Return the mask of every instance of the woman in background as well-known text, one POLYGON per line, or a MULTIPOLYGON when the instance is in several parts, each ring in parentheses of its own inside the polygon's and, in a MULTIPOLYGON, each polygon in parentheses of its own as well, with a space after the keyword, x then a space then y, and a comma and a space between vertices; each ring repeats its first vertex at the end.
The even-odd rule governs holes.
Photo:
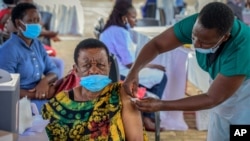
MULTIPOLYGON (((51 58, 52 60, 56 65, 59 70, 59 74, 58 77, 59 79, 63 77, 64 73, 64 63, 62 59, 57 57, 56 56, 56 50, 54 49, 50 46, 43 43, 43 45, 46 50, 46 51, 51 58)), ((5 24, 4 27, 4 31, 1 33, 4 35, 3 40, 7 40, 12 32, 16 32, 17 30, 14 26, 12 22, 11 21, 11 17, 9 17, 9 18, 5 24)), ((42 28, 42 30, 38 38, 41 37, 50 37, 54 39, 56 39, 56 41, 59 41, 59 38, 57 37, 57 33, 52 31, 49 31, 44 28, 42 28)), ((17 5, 23 3, 27 3, 34 4, 34 1, 32 0, 15 0, 15 5, 17 5)), ((42 27, 42 22, 39 22, 41 25, 42 27)), ((40 15, 40 12, 39 13, 40 15)))
POLYGON ((37 106, 39 111, 40 111, 42 105, 50 98, 54 96, 53 83, 57 80, 58 76, 58 70, 56 66, 46 52, 44 48, 42 43, 37 39, 41 32, 41 25, 39 24, 40 20, 39 13, 35 5, 27 3, 18 4, 12 11, 11 16, 12 21, 17 31, 12 33, 9 39, 4 43, 0 49, 0 68, 5 70, 11 73, 20 73, 20 98, 27 96, 37 106))
MULTIPOLYGON (((103 30, 100 35, 100 40, 104 42, 108 48, 110 52, 116 56, 119 68, 120 75, 123 80, 127 75, 130 68, 133 64, 135 57, 135 47, 130 35, 130 29, 136 25, 136 17, 137 15, 136 10, 130 2, 120 1, 115 4, 103 30)), ((141 73, 139 77, 141 86, 146 87, 147 91, 149 91, 155 94, 161 99, 166 83, 167 79, 165 73, 164 74, 165 69, 163 66, 154 64, 149 64, 141 73)), ((146 130, 151 131, 155 131, 154 117, 154 113, 144 113, 143 119, 146 130)))

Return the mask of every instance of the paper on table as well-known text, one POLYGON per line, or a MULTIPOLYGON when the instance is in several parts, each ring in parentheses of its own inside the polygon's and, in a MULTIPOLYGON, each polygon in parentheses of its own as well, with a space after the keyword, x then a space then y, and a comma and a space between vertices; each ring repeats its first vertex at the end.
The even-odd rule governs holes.
POLYGON ((49 122, 48 120, 43 120, 41 116, 42 115, 35 115, 34 117, 33 115, 33 120, 32 127, 28 128, 23 134, 20 135, 26 136, 31 135, 35 135, 36 133, 40 133, 44 131, 42 130, 44 130, 46 126, 49 122))

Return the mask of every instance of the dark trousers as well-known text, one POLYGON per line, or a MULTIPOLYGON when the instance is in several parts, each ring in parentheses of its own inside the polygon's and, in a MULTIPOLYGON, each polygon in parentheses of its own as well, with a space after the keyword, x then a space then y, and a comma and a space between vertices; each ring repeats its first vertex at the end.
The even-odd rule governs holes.
MULTIPOLYGON (((164 74, 162 80, 160 81, 161 82, 155 85, 151 88, 150 89, 140 84, 138 85, 141 87, 145 87, 147 91, 148 91, 156 95, 161 99, 162 96, 167 82, 167 77, 165 73, 164 74)), ((143 113, 143 116, 151 118, 155 119, 154 118, 154 113, 143 113)), ((125 78, 126 77, 121 75, 121 80, 124 80, 125 78)))

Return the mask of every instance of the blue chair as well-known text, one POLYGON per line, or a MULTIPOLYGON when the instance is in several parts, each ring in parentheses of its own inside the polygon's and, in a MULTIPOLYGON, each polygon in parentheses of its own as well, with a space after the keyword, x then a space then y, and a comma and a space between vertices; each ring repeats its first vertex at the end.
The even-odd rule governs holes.
MULTIPOLYGON (((158 112, 155 112, 155 130, 156 128, 155 135, 155 141, 160 141, 160 111, 156 111, 158 112)), ((160 99, 157 95, 152 93, 148 91, 147 91, 145 96, 150 97, 157 99, 160 99)))
MULTIPOLYGON (((51 28, 50 29, 51 24, 50 26, 51 23, 52 13, 45 11, 40 11, 41 18, 42 24, 43 22, 43 26, 46 30, 50 30, 51 28)), ((42 42, 47 45, 51 46, 51 43, 50 38, 46 37, 44 37, 40 39, 41 41, 42 42)))

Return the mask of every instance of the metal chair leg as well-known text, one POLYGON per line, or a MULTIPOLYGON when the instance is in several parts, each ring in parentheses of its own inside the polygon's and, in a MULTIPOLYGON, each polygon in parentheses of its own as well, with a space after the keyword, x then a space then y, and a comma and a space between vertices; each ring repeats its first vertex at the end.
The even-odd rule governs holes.
POLYGON ((156 127, 155 136, 155 141, 160 141, 160 112, 158 111, 156 112, 155 113, 155 127, 156 125, 155 129, 156 127))
MULTIPOLYGON (((155 135, 155 141, 160 141, 160 111, 156 111, 158 112, 155 112, 155 130, 156 128, 155 135)), ((148 97, 150 97, 158 99, 160 98, 156 95, 152 93, 147 91, 146 96, 148 97)))

